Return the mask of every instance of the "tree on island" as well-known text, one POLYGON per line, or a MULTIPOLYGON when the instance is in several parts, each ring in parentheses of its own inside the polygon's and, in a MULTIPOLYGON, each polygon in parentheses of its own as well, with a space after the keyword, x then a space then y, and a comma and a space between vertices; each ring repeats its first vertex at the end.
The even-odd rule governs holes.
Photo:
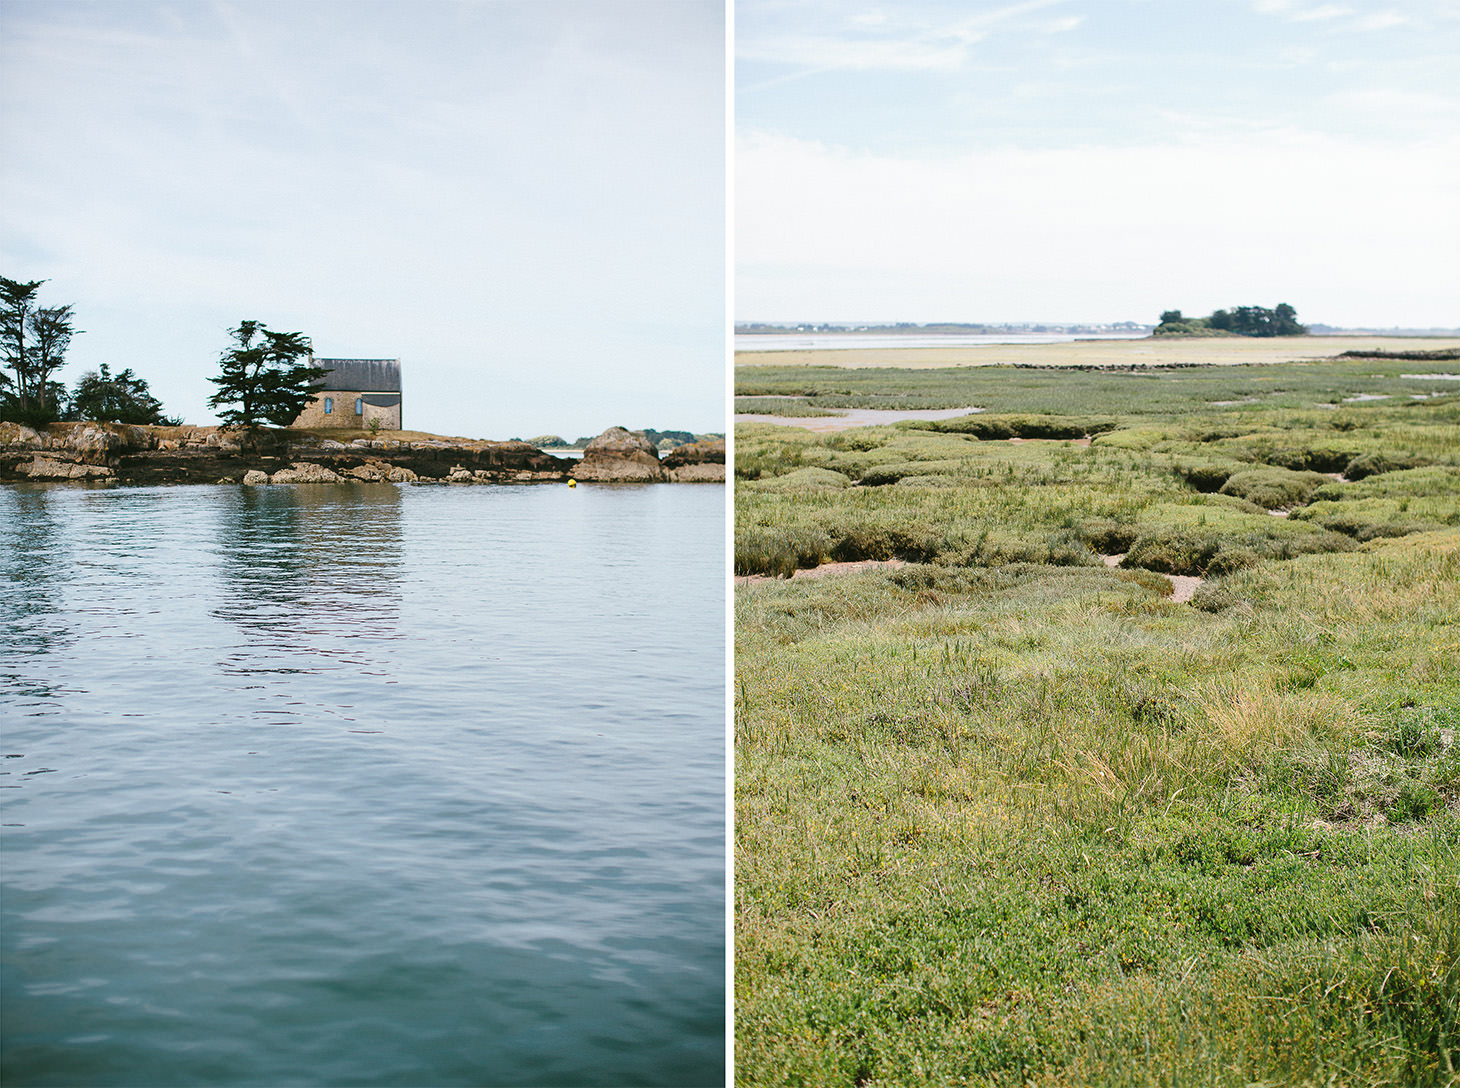
POLYGON ((309 337, 299 332, 271 332, 258 321, 245 320, 229 332, 236 344, 220 356, 221 373, 211 380, 219 389, 208 401, 209 407, 225 409, 217 414, 226 427, 238 428, 253 435, 264 422, 283 427, 292 423, 308 403, 328 370, 310 365, 312 349, 309 337))
POLYGON ((1169 310, 1162 313, 1160 323, 1154 331, 1154 335, 1210 335, 1231 334, 1259 337, 1306 335, 1308 328, 1297 322, 1295 308, 1283 302, 1273 309, 1254 306, 1239 306, 1229 310, 1216 310, 1208 318, 1184 317, 1180 310, 1169 310))
POLYGON ((107 363, 101 363, 98 371, 87 371, 79 379, 72 394, 68 414, 71 419, 146 425, 178 425, 181 421, 163 416, 161 402, 151 395, 147 381, 134 375, 129 367, 113 376, 107 363))
POLYGON ((66 351, 74 334, 72 304, 43 308, 36 304, 36 295, 44 280, 26 282, 0 277, 0 349, 5 367, 15 372, 15 382, 0 374, 0 392, 4 398, 0 418, 35 424, 47 423, 57 419, 61 405, 55 391, 65 389, 49 377, 64 364, 66 351))

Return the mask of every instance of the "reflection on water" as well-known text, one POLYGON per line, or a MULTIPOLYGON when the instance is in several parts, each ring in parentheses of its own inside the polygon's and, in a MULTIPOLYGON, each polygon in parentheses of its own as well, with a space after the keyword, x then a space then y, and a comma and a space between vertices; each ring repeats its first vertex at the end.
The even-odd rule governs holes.
POLYGON ((0 685, 19 699, 43 701, 54 696, 53 680, 33 667, 36 657, 67 642, 72 636, 57 607, 72 567, 66 541, 52 507, 52 491, 44 486, 0 487, 0 575, 3 579, 3 590, 0 594, 0 629, 7 633, 0 643, 0 685))
POLYGON ((315 486, 239 489, 223 498, 218 509, 216 554, 222 592, 212 615, 234 626, 246 638, 220 665, 228 673, 309 673, 370 664, 355 653, 364 641, 393 639, 401 606, 400 579, 402 551, 401 492, 393 485, 362 485, 353 487, 315 486), (322 642, 319 636, 328 629, 334 637, 322 642))
POLYGON ((2 660, 23 681, 0 692, 3 728, 0 929, 5 1015, 0 1082, 19 1085, 245 1085, 722 1084, 724 1075, 723 489, 303 487, 2 490, 0 538, 48 553, 34 565, 15 543, 6 548, 6 617, 29 618, 0 632, 2 660))

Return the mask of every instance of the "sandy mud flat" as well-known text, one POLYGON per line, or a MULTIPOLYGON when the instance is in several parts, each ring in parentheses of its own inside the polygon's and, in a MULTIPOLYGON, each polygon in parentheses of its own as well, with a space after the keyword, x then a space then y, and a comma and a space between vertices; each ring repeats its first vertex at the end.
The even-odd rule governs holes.
POLYGON ((931 368, 1004 365, 1087 366, 1175 365, 1180 364, 1235 365, 1329 358, 1350 351, 1426 351, 1460 348, 1460 339, 1362 336, 1300 337, 1296 338, 1151 338, 1035 344, 996 344, 949 347, 899 347, 836 350, 736 351, 736 366, 799 366, 931 368))

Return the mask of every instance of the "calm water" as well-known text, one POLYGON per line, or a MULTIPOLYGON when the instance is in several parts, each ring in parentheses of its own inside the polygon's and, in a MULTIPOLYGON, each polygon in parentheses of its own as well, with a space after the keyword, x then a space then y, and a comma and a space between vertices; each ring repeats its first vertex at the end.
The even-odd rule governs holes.
POLYGON ((716 1085, 724 1080, 724 488, 716 486, 369 487, 0 488, 0 800, 3 804, 3 1067, 6 1085, 716 1085))
POLYGON ((1001 345, 1062 343, 1080 340, 1126 340, 1138 338, 1140 333, 1111 333, 1065 334, 1060 333, 938 334, 809 333, 799 334, 735 334, 734 351, 783 351, 996 346, 1001 345))

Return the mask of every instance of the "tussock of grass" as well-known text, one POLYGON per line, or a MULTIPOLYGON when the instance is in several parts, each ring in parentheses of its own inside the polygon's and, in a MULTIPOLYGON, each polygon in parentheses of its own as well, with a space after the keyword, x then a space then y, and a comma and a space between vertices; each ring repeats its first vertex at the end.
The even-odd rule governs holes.
POLYGON ((1407 453, 1385 452, 1375 452, 1354 458, 1344 467, 1343 474, 1351 480, 1358 480, 1384 473, 1426 466, 1432 463, 1429 459, 1421 455, 1407 453))
POLYGON ((748 489, 777 493, 793 493, 810 491, 837 490, 850 486, 852 482, 849 476, 827 468, 805 467, 784 474, 744 484, 748 489))
POLYGON ((1236 472, 1227 478, 1217 491, 1222 494, 1236 495, 1266 509, 1286 508, 1300 503, 1320 487, 1329 482, 1325 476, 1315 472, 1299 472, 1283 468, 1268 467, 1236 472))
POLYGON ((1034 439, 1077 439, 1112 430, 1116 427, 1116 421, 1107 418, 1079 417, 1052 415, 1013 414, 997 415, 979 414, 945 421, 913 421, 908 425, 912 428, 939 432, 965 434, 984 440, 1006 440, 1011 438, 1034 439))

